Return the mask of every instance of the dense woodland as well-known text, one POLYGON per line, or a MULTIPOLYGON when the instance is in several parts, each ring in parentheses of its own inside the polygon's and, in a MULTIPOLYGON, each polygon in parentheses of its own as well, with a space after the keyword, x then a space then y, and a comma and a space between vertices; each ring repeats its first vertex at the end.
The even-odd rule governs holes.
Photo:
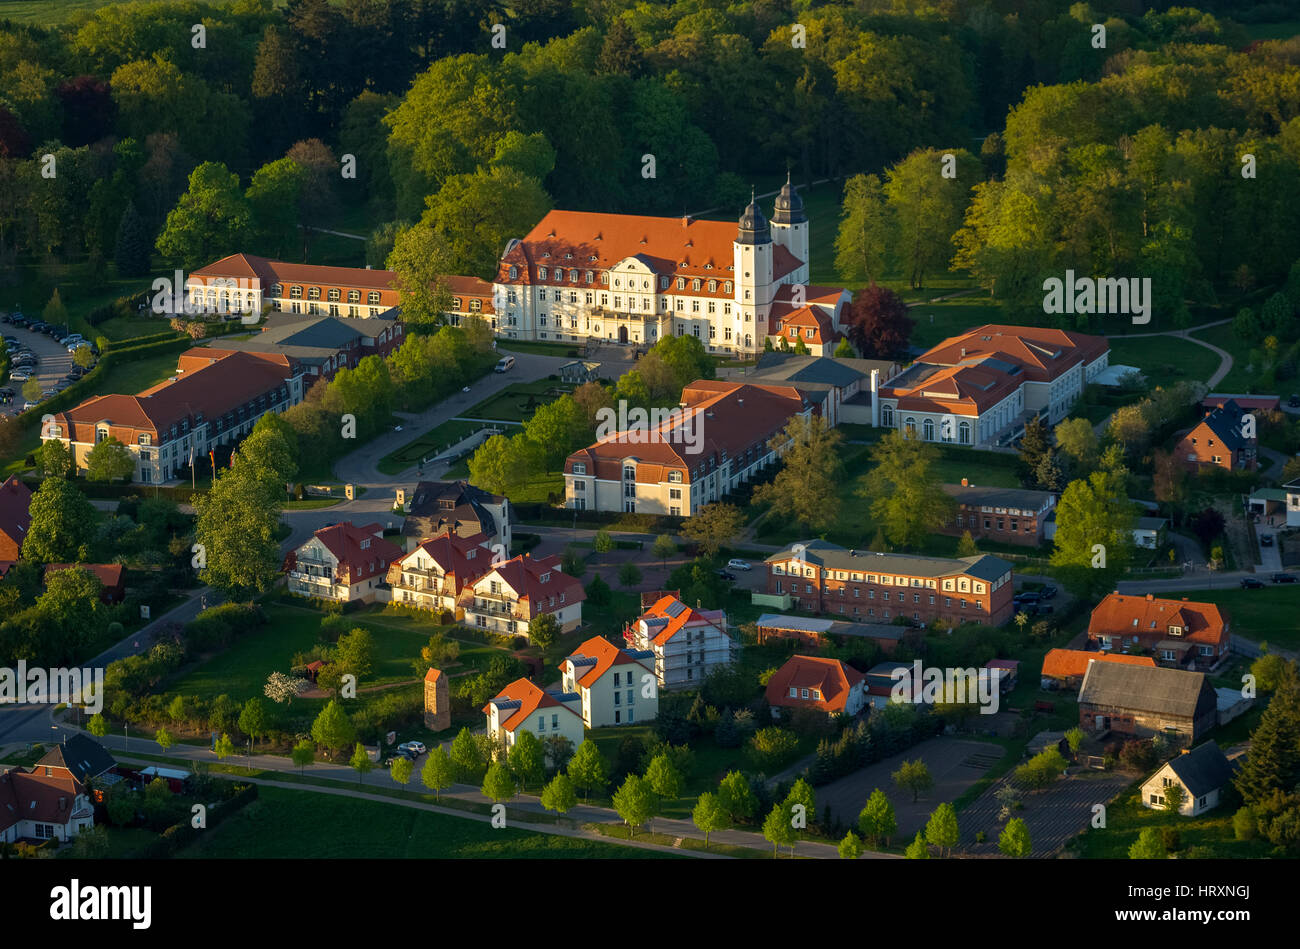
POLYGON ((0 264, 10 271, 18 259, 77 261, 141 276, 158 260, 191 267, 238 249, 294 258, 311 255, 297 225, 340 222, 371 234, 370 263, 385 263, 399 230, 418 221, 437 235, 439 269, 488 275, 505 238, 525 232, 548 207, 665 213, 739 208, 752 180, 792 168, 798 181, 886 172, 918 149, 968 150, 958 189, 916 196, 944 204, 945 243, 925 267, 946 269, 952 255, 1001 298, 1022 303, 1045 270, 1154 273, 1163 299, 1206 301, 1226 282, 1278 282, 1296 256, 1300 147, 1300 42, 1252 42, 1244 22, 1286 17, 1282 5, 1201 4, 1210 11, 1126 2, 1089 4, 968 0, 922 4, 885 0, 821 4, 530 0, 509 6, 456 0, 288 0, 112 4, 55 29, 0 23, 0 264), (1239 173, 1242 153, 1256 155, 1257 178, 1245 182, 1239 173), (1094 23, 1106 25, 1106 48, 1094 49, 1094 23), (641 176, 645 154, 655 155, 656 177, 641 176), (345 155, 355 156, 355 179, 339 172, 345 155), (55 156, 56 177, 42 177, 46 154, 55 156), (493 48, 494 24, 504 26, 504 49, 493 48))

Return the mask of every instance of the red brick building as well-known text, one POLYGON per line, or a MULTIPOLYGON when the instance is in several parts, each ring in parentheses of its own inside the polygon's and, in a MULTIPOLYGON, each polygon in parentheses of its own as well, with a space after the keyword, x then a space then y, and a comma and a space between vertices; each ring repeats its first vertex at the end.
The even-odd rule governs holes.
POLYGON ((878 553, 862 550, 850 550, 819 539, 792 546, 767 558, 767 594, 792 596, 792 608, 810 612, 827 613, 862 622, 891 622, 901 616, 912 623, 929 623, 940 619, 955 625, 968 622, 1001 625, 1013 616, 1011 564, 989 554, 962 558, 942 558, 878 553))
POLYGON ((1052 492, 1012 488, 1003 488, 971 485, 964 478, 961 484, 943 484, 943 489, 957 504, 956 514, 939 532, 957 537, 968 530, 975 540, 987 539, 1003 543, 1027 546, 1038 546, 1043 543, 1045 523, 1055 508, 1056 498, 1052 492))
POLYGON ((1242 434, 1246 430, 1245 413, 1235 400, 1229 400, 1222 405, 1208 412, 1202 420, 1178 442, 1175 455, 1193 472, 1208 468, 1217 468, 1230 471, 1255 469, 1257 461, 1257 438, 1242 434))

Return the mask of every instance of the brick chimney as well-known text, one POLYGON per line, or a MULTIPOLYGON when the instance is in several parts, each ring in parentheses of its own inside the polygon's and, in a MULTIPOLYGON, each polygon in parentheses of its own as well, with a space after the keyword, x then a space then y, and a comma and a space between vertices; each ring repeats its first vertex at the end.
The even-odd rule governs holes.
POLYGON ((969 485, 968 478, 963 477, 961 480, 961 487, 968 487, 969 485))

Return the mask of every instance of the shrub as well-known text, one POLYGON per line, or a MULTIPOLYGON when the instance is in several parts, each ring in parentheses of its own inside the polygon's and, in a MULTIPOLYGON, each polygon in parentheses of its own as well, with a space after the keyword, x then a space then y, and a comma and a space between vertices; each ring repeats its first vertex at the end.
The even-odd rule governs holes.
POLYGON ((775 726, 770 726, 758 730, 750 740, 747 747, 748 753, 756 767, 765 770, 776 770, 792 761, 798 752, 798 740, 792 732, 775 726))

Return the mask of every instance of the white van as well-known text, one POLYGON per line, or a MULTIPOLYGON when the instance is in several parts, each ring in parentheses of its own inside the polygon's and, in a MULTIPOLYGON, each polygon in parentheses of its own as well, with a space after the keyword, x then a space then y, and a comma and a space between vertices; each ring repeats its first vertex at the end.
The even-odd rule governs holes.
POLYGON ((506 372, 513 368, 515 361, 515 356, 508 355, 501 358, 498 362, 495 368, 495 372, 500 373, 506 372))

